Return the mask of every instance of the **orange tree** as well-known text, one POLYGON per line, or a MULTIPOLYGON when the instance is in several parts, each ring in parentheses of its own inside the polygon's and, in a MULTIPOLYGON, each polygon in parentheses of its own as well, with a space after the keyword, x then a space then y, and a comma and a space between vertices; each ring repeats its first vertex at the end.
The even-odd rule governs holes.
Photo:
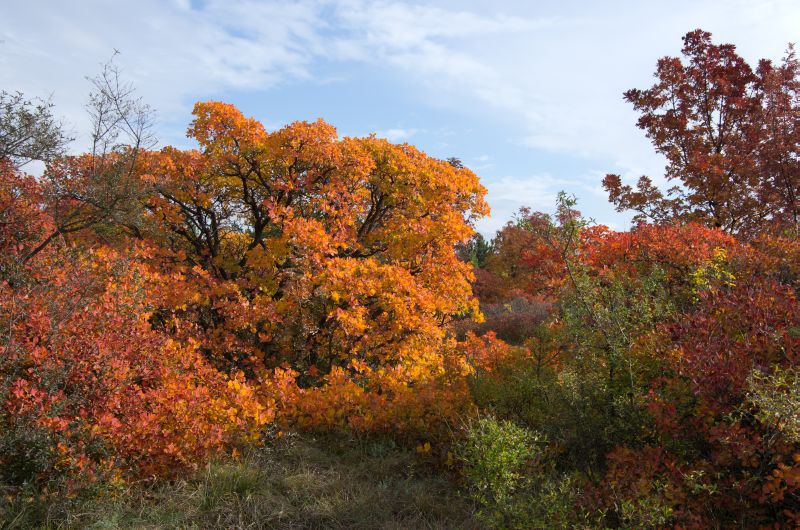
MULTIPOLYGON (((115 226, 146 246, 149 267, 172 280, 152 295, 156 309, 150 322, 181 340, 197 340, 203 353, 223 372, 242 370, 251 380, 263 382, 265 395, 281 395, 287 412, 292 402, 314 402, 313 391, 286 391, 287 376, 298 390, 324 386, 322 391, 364 395, 363 403, 380 395, 373 408, 383 408, 396 397, 411 400, 425 384, 440 384, 453 366, 461 366, 446 335, 446 325, 452 318, 479 313, 471 294, 472 266, 459 260, 454 248, 473 234, 472 221, 488 212, 484 190, 475 174, 462 166, 429 157, 409 145, 394 145, 377 137, 339 138, 334 128, 323 122, 297 122, 271 133, 227 103, 197 103, 189 133, 200 145, 196 150, 165 149, 139 155, 136 190, 143 202, 134 219, 123 217, 115 226), (280 369, 281 378, 273 378, 273 369, 280 369)), ((369 425, 374 414, 355 407, 351 413, 332 414, 313 404, 305 424, 369 425)), ((77 160, 58 166, 58 183, 84 182, 69 170, 90 165, 77 160)), ((79 194, 71 193, 78 212, 86 208, 79 194)), ((71 211, 61 209, 61 217, 69 218, 71 211)))

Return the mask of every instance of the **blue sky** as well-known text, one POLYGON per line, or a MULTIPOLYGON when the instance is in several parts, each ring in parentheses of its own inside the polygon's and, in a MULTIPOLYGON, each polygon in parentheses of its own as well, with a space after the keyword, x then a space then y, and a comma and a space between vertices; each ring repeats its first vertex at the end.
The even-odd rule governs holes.
POLYGON ((664 164, 635 125, 636 115, 620 97, 626 88, 650 86, 656 59, 679 53, 682 34, 698 27, 711 31, 718 42, 732 42, 751 63, 762 57, 780 59, 788 42, 800 41, 800 0, 548 1, 407 1, 321 0, 278 2, 247 0, 29 1, 0 0, 0 88, 53 99, 58 111, 77 133, 76 151, 85 145, 86 118, 83 108, 89 88, 86 76, 93 76, 117 48, 122 53, 116 61, 147 102, 158 110, 158 134, 162 144, 192 145, 184 136, 194 101, 212 99, 230 102, 273 129, 293 120, 322 118, 334 124, 342 135, 363 135, 374 132, 391 140, 412 143, 435 157, 458 157, 478 174, 488 189, 493 215, 478 225, 488 236, 522 205, 550 212, 559 189, 577 194, 582 212, 603 223, 624 229, 629 217, 612 211, 599 184, 604 173, 616 172, 631 180, 645 173, 659 180, 664 164))

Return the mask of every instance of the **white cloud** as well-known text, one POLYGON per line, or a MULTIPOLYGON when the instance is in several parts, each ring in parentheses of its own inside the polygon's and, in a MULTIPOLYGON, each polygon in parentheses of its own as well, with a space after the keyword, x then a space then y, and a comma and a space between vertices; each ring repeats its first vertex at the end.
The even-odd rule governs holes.
MULTIPOLYGON (((34 2, 7 5, 0 26, 0 87, 21 90, 31 95, 45 95, 53 91, 59 108, 81 130, 85 125, 82 107, 88 87, 84 77, 97 71, 115 49, 122 50, 118 62, 143 95, 167 122, 185 121, 189 103, 197 97, 208 98, 230 89, 265 89, 287 80, 314 80, 314 61, 353 61, 386 65, 418 72, 422 78, 435 78, 452 85, 463 78, 490 79, 491 69, 444 43, 449 39, 483 37, 499 32, 522 31, 532 26, 523 18, 499 15, 484 17, 471 13, 400 3, 317 0, 294 2, 266 2, 251 0, 208 0, 195 9, 188 0, 176 0, 166 3, 155 0, 110 5, 100 0, 91 0, 78 3, 51 1, 45 10, 34 2)), ((476 90, 491 91, 494 82, 487 82, 476 90)))
POLYGON ((391 142, 406 142, 417 133, 417 129, 411 128, 393 128, 382 131, 378 131, 375 133, 378 137, 387 139, 391 142))
POLYGON ((470 13, 395 3, 376 3, 343 20, 352 27, 351 38, 366 45, 371 60, 402 69, 414 82, 425 86, 427 99, 457 108, 483 109, 484 114, 495 117, 496 126, 518 131, 518 144, 597 162, 597 173, 618 172, 627 178, 649 173, 659 183, 665 163, 635 126, 636 114, 621 97, 626 88, 650 86, 656 61, 663 55, 679 55, 682 34, 699 26, 711 31, 718 42, 736 42, 741 53, 753 63, 762 57, 780 57, 788 41, 797 38, 800 21, 800 5, 794 0, 679 0, 669 5, 635 2, 573 2, 558 9, 542 9, 541 3, 480 3, 470 13), (502 9, 514 15, 496 14, 502 9))
POLYGON ((84 77, 99 71, 99 65, 110 58, 114 49, 122 50, 118 63, 146 101, 158 108, 163 127, 186 122, 191 99, 213 97, 230 88, 267 88, 287 78, 311 78, 309 67, 321 45, 316 30, 321 27, 317 7, 311 4, 209 1, 202 11, 193 10, 187 1, 167 3, 151 0, 110 4, 96 0, 79 2, 52 2, 45 8, 38 2, 19 2, 5 7, 0 28, 0 87, 23 91, 33 96, 52 93, 59 110, 80 129, 86 128, 83 106, 89 86, 84 77))
MULTIPOLYGON (((597 177, 611 170, 631 179, 646 173, 658 178, 664 164, 634 125, 636 116, 620 96, 626 88, 648 86, 658 57, 679 54, 681 34, 700 26, 713 32, 717 41, 734 42, 749 61, 781 55, 788 40, 797 40, 800 10, 797 0, 678 0, 668 3, 621 1, 528 2, 521 0, 486 2, 441 0, 422 4, 409 1, 325 0, 273 1, 239 0, 105 2, 101 0, 8 2, 0 22, 0 88, 23 91, 32 96, 53 95, 59 111, 80 130, 84 125, 83 105, 89 86, 83 76, 96 72, 116 47, 123 52, 118 61, 144 98, 160 111, 162 139, 180 143, 192 100, 217 97, 232 89, 264 90, 289 80, 323 83, 331 75, 319 73, 320 64, 364 64, 398 74, 408 85, 398 90, 416 89, 420 103, 467 111, 479 121, 475 127, 496 127, 485 134, 512 139, 516 144, 588 160, 597 170, 576 180, 597 190, 597 177)), ((514 178, 487 178, 495 209, 494 219, 505 219, 513 201, 548 209, 552 204, 553 184, 546 175, 514 178)), ((396 142, 410 139, 418 130, 395 127, 381 133, 396 142)))
POLYGON ((528 207, 535 211, 551 212, 554 208, 558 192, 570 186, 574 186, 575 182, 556 178, 549 174, 538 174, 521 177, 514 177, 506 176, 484 182, 488 191, 486 199, 491 208, 491 216, 480 220, 477 224, 477 229, 486 236, 490 237, 519 211, 520 207, 528 207))

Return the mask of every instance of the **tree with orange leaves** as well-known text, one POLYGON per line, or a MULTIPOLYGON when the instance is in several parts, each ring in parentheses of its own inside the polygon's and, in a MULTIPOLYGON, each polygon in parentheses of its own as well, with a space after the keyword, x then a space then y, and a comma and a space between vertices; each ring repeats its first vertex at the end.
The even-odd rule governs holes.
MULTIPOLYGON (((106 240, 109 233, 128 235, 118 242, 137 241, 152 273, 171 279, 149 295, 154 309, 149 322, 182 342, 197 341, 201 352, 223 373, 242 370, 250 380, 264 383, 263 399, 280 396, 286 409, 303 410, 302 403, 289 403, 295 398, 314 404, 321 385, 328 396, 342 393, 360 401, 348 422, 365 427, 393 424, 385 416, 392 402, 405 403, 428 416, 437 398, 418 403, 417 398, 449 388, 448 377, 460 371, 445 325, 453 318, 480 314, 471 292, 472 266, 457 259, 456 246, 473 235, 473 221, 489 211, 477 176, 465 167, 430 157, 408 145, 395 145, 377 138, 339 138, 334 127, 322 121, 293 123, 272 133, 231 105, 218 102, 197 103, 189 133, 200 145, 196 150, 127 151, 105 156, 114 169, 116 156, 126 162, 122 181, 128 203, 98 210, 88 191, 97 189, 95 153, 66 159, 52 166, 46 176, 66 200, 50 205, 58 219, 77 219, 92 230, 80 232, 83 242, 106 240), (282 388, 287 380, 307 393, 282 388)), ((314 405, 312 417, 331 425, 325 409, 314 405)), ((334 398, 322 400, 332 411, 338 401, 334 398)))
POLYGON ((477 311, 470 292, 471 267, 457 259, 454 246, 474 233, 470 222, 487 212, 483 188, 472 171, 429 157, 409 145, 394 145, 376 138, 339 138, 333 127, 321 121, 294 123, 271 133, 227 103, 197 103, 189 135, 198 141, 200 150, 182 151, 171 148, 150 154, 144 179, 154 190, 146 205, 148 230, 142 237, 157 248, 158 265, 181 276, 173 300, 164 300, 158 318, 163 326, 172 326, 175 319, 188 323, 209 354, 225 366, 245 369, 250 375, 285 364, 299 372, 301 385, 312 385, 336 366, 348 367, 354 357, 375 367, 400 363, 436 365, 444 334, 443 324, 454 316, 477 311))

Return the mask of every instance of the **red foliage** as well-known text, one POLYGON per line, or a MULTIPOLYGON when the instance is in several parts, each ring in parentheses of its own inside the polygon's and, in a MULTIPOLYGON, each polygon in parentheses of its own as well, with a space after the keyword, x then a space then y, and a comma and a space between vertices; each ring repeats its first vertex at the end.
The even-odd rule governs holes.
MULTIPOLYGON (((123 255, 101 248, 95 250, 72 248, 59 244, 44 245, 55 224, 43 210, 41 184, 4 165, 0 178, 0 246, 3 259, 0 269, 0 425, 0 436, 12 436, 23 426, 43 432, 49 441, 42 451, 49 454, 26 480, 41 480, 58 473, 90 480, 102 473, 121 473, 139 476, 172 475, 187 467, 195 467, 236 444, 258 436, 261 426, 271 419, 272 410, 256 400, 252 390, 238 376, 232 379, 209 366, 193 342, 178 342, 150 328, 153 294, 165 284, 165 278, 154 274, 134 255, 123 255)), ((0 468, 19 465, 14 454, 0 454, 0 468)))
MULTIPOLYGON (((664 457, 681 468, 677 475, 666 466, 658 476, 668 484, 664 501, 675 509, 675 522, 688 527, 705 527, 721 520, 756 526, 778 521, 789 525, 797 522, 800 510, 796 500, 800 491, 800 483, 797 479, 797 446, 755 420, 746 397, 749 376, 755 371, 768 374, 777 367, 796 368, 800 359, 800 309, 794 288, 772 280, 766 270, 774 263, 774 257, 761 254, 752 247, 735 248, 736 262, 731 264, 736 283, 725 287, 699 291, 695 306, 675 317, 675 322, 664 327, 660 352, 669 363, 670 373, 652 382, 648 408, 654 420, 656 438, 662 445, 664 457)), ((601 489, 634 479, 638 465, 626 471, 624 466, 611 467, 601 489)), ((626 449, 627 462, 638 461, 646 457, 642 451, 626 449)))
POLYGON ((672 219, 698 222, 747 237, 779 227, 796 230, 799 210, 798 147, 800 143, 800 129, 797 118, 800 99, 800 66, 792 48, 779 66, 762 59, 754 71, 730 44, 713 45, 710 33, 695 29, 683 37, 683 59, 666 56, 658 61, 655 86, 645 90, 631 89, 624 96, 641 114, 638 125, 668 161, 666 177, 681 183, 664 192, 655 187, 650 178, 642 176, 635 188, 623 184, 618 175, 607 175, 603 184, 619 210, 631 209, 637 212, 637 218, 662 222, 672 219))
POLYGON ((651 270, 653 266, 659 266, 672 276, 685 279, 693 268, 711 259, 716 249, 729 249, 738 245, 735 238, 719 230, 706 227, 698 224, 691 223, 686 225, 674 224, 659 225, 643 224, 637 225, 629 231, 622 232, 612 231, 601 225, 588 228, 582 234, 586 262, 595 270, 614 269, 615 273, 645 273, 651 270))
POLYGON ((702 399, 703 408, 713 413, 728 412, 742 399, 748 376, 753 369, 767 372, 775 366, 794 366, 800 361, 800 338, 792 330, 800 324, 800 309, 793 289, 771 282, 752 280, 720 293, 703 292, 696 309, 671 328, 679 358, 678 373, 690 380, 693 393, 702 399))
POLYGON ((26 175, 15 169, 8 160, 0 159, 0 278, 9 277, 17 267, 21 266, 25 260, 38 246, 53 228, 53 223, 50 217, 44 213, 42 186, 32 176, 26 175))
POLYGON ((148 274, 142 267, 113 253, 95 252, 85 257, 55 262, 59 269, 31 287, 14 289, 6 284, 0 294, 0 318, 6 331, 0 352, 3 358, 2 371, 9 383, 4 401, 5 421, 25 420, 50 431, 61 456, 57 465, 92 474, 99 470, 120 470, 137 475, 171 475, 187 467, 196 467, 233 444, 253 438, 272 413, 256 401, 252 392, 241 380, 231 379, 210 367, 192 343, 182 344, 150 329, 146 302, 148 274))

